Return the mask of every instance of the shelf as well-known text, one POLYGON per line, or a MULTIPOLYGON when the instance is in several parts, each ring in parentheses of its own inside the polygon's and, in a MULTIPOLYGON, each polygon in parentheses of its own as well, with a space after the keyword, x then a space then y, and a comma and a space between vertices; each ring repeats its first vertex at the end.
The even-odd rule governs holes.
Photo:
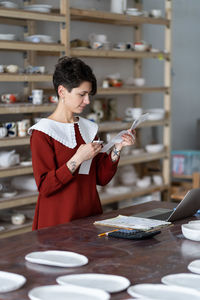
POLYGON ((17 103, 13 104, 0 104, 0 115, 3 114, 9 114, 28 113, 34 113, 47 112, 51 112, 55 109, 56 105, 51 103, 49 103, 41 105, 34 105, 27 103, 17 103))
POLYGON ((30 11, 26 10, 14 9, 0 8, 0 17, 17 19, 30 20, 42 21, 57 22, 65 22, 65 16, 63 15, 52 13, 45 13, 30 11))
POLYGON ((183 180, 181 179, 186 180, 192 180, 193 179, 193 175, 183 175, 179 174, 181 175, 172 175, 172 181, 173 179, 178 180, 183 180))
MULTIPOLYGON (((99 124, 99 132, 116 131, 131 128, 129 127, 133 124, 131 123, 133 122, 112 121, 114 122, 109 121, 111 122, 103 122, 99 124)), ((162 126, 166 125, 170 122, 166 119, 162 119, 164 120, 152 121, 147 121, 143 123, 142 123, 137 127, 139 128, 145 127, 162 126)))
POLYGON ((5 209, 27 205, 36 203, 38 194, 37 192, 21 191, 19 191, 21 192, 14 197, 10 198, 0 198, 0 209, 5 209))
MULTIPOLYGON (((26 223, 22 225, 14 225, 10 224, 5 225, 6 230, 0 231, 0 239, 3 238, 9 237, 24 233, 29 232, 32 230, 32 220, 30 221, 26 221, 26 223)), ((2 226, 4 226, 3 223, 2 226)))
POLYGON ((52 74, 15 74, 1 73, 0 76, 0 82, 42 82, 40 81, 47 82, 51 82, 52 80, 52 74))
POLYGON ((166 59, 169 59, 170 55, 162 52, 155 53, 151 52, 128 51, 124 51, 106 50, 100 50, 102 49, 97 50, 89 49, 85 49, 71 48, 70 52, 71 56, 78 57, 92 57, 111 58, 120 58, 127 59, 146 58, 166 59))
POLYGON ((149 87, 145 86, 139 87, 130 87, 125 86, 118 88, 114 87, 106 88, 98 88, 97 93, 97 95, 124 95, 139 94, 159 92, 163 92, 166 93, 170 90, 169 89, 168 87, 149 87))
POLYGON ((162 159, 167 157, 167 153, 165 152, 160 152, 158 153, 151 154, 149 153, 145 153, 141 155, 128 155, 125 157, 122 156, 120 159, 119 164, 119 166, 122 166, 130 164, 134 164, 147 162, 162 159))
POLYGON ((73 20, 89 22, 106 23, 108 24, 121 25, 131 26, 139 24, 151 24, 168 26, 170 23, 170 21, 166 19, 162 18, 156 18, 139 16, 139 17, 122 14, 111 13, 109 12, 104 11, 86 10, 71 8, 70 11, 71 19, 73 20))
POLYGON ((101 193, 100 196, 101 204, 104 205, 118 202, 122 201, 126 199, 135 198, 133 197, 138 197, 149 194, 159 191, 163 191, 168 189, 170 187, 167 185, 160 185, 162 186, 151 185, 151 187, 146 188, 142 189, 137 187, 133 187, 131 192, 122 194, 114 195, 108 194, 104 194, 101 198, 101 193))
POLYGON ((23 51, 47 51, 48 48, 48 52, 60 52, 65 51, 65 46, 61 44, 55 43, 35 43, 20 41, 16 41, 0 40, 0 50, 4 50, 23 51))
POLYGON ((17 165, 19 166, 15 166, 8 168, 0 168, 0 178, 16 176, 23 175, 32 174, 33 172, 32 166, 24 167, 25 166, 21 166, 17 165))
POLYGON ((24 137, 16 137, 10 138, 12 137, 2 138, 0 140, 0 147, 18 146, 21 145, 29 145, 30 143, 30 137, 28 136, 24 137))

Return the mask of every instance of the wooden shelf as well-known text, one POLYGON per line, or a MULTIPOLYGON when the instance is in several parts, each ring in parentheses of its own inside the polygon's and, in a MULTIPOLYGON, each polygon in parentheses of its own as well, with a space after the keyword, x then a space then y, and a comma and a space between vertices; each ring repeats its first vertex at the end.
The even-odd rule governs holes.
POLYGON ((28 136, 24 137, 18 137, 10 138, 12 137, 2 138, 0 140, 0 147, 18 146, 21 145, 29 145, 30 143, 30 137, 28 136))
POLYGON ((102 49, 97 50, 89 49, 85 49, 71 48, 70 52, 71 56, 78 57, 95 57, 106 58, 113 58, 132 59, 146 58, 165 59, 169 59, 170 55, 166 53, 162 52, 155 53, 151 52, 128 51, 124 51, 106 50, 100 50, 102 49))
POLYGON ((108 194, 104 194, 101 198, 101 194, 100 193, 100 198, 102 205, 104 205, 122 201, 126 199, 128 199, 143 196, 145 195, 154 193, 154 192, 167 190, 170 187, 167 185, 160 185, 162 186, 151 185, 151 187, 146 188, 142 189, 137 187, 133 187, 131 192, 122 194, 114 195, 108 194))
POLYGON ((15 74, 1 73, 0 76, 0 82, 51 82, 52 80, 52 74, 15 74))
POLYGON ((166 158, 168 157, 167 152, 161 152, 152 154, 148 153, 145 153, 141 155, 130 155, 123 157, 123 156, 120 158, 119 165, 120 166, 131 164, 134 164, 147 162, 161 159, 166 158))
POLYGON ((85 10, 73 8, 70 9, 71 20, 75 20, 88 22, 107 23, 107 24, 122 25, 131 26, 139 24, 151 24, 168 26, 169 24, 169 20, 162 18, 156 18, 139 16, 132 16, 124 14, 118 14, 112 13, 105 11, 85 10))
MULTIPOLYGON (((0 239, 3 238, 5 238, 13 236, 24 233, 29 232, 32 230, 32 220, 30 221, 26 221, 26 223, 22 225, 18 225, 6 224, 5 227, 6 229, 2 231, 0 231, 0 239)), ((4 224, 1 225, 4 226, 4 224)))
POLYGON ((173 179, 178 180, 192 180, 193 179, 193 175, 171 175, 173 176, 172 179, 173 181, 173 179))
POLYGON ((9 114, 28 113, 32 113, 47 112, 51 112, 55 109, 56 105, 51 103, 49 103, 41 105, 34 105, 27 103, 17 103, 13 104, 0 104, 0 115, 3 114, 9 114))
POLYGON ((65 46, 61 44, 51 43, 36 43, 21 41, 15 41, 1 40, 0 43, 0 50, 4 50, 23 51, 47 51, 48 48, 48 52, 60 52, 65 51, 65 46))
POLYGON ((50 13, 44 13, 31 11, 19 9, 14 9, 2 8, 1 6, 0 11, 0 17, 7 18, 29 20, 41 21, 58 22, 65 22, 65 16, 60 14, 50 13))
POLYGON ((113 87, 107 88, 98 88, 97 93, 97 95, 127 95, 136 94, 153 93, 162 92, 167 93, 169 89, 168 87, 149 87, 145 86, 139 87, 134 87, 122 86, 124 87, 117 88, 113 87))
POLYGON ((17 176, 21 175, 32 174, 33 172, 32 166, 26 166, 28 167, 20 166, 12 166, 14 167, 6 168, 0 168, 0 178, 9 177, 17 176))
MULTIPOLYGON (((99 124, 99 132, 116 131, 130 128, 130 127, 132 123, 133 122, 112 121, 114 122, 103 122, 99 124)), ((167 125, 170 122, 166 119, 162 119, 164 120, 152 121, 147 121, 139 125, 138 128, 146 127, 161 126, 167 125)))
POLYGON ((19 191, 19 195, 18 193, 15 197, 9 198, 0 198, 0 209, 5 209, 17 207, 25 205, 33 204, 36 203, 38 194, 37 192, 21 191, 19 191))

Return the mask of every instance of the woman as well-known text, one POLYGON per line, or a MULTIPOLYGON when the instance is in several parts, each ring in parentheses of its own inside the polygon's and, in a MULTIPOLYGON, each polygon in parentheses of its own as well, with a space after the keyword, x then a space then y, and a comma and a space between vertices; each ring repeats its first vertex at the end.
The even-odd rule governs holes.
POLYGON ((115 145, 109 155, 105 153, 99 153, 102 147, 98 142, 94 142, 97 138, 97 134, 98 128, 97 124, 76 115, 81 113, 85 107, 90 103, 90 95, 96 94, 96 79, 90 67, 80 60, 76 58, 63 57, 59 59, 54 72, 53 79, 53 84, 59 100, 55 111, 47 118, 43 118, 36 124, 29 129, 31 136, 32 161, 34 174, 39 193, 33 224, 33 230, 65 223, 75 219, 102 213, 101 205, 97 191, 96 185, 105 185, 111 180, 116 171, 121 149, 125 146, 134 144, 134 137, 130 134, 125 134, 121 143, 115 145), (88 175, 79 173, 79 167, 84 161, 92 159, 92 163, 88 175))

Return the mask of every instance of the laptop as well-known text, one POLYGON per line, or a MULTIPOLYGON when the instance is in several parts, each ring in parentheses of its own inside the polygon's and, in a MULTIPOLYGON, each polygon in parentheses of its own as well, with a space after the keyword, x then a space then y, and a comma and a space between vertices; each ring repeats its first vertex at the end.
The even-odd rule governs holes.
POLYGON ((171 222, 193 216, 197 211, 200 207, 200 188, 196 188, 188 191, 184 198, 182 200, 177 206, 176 209, 171 209, 173 210, 163 208, 159 208, 151 210, 146 211, 138 214, 132 215, 135 217, 149 218, 171 222))

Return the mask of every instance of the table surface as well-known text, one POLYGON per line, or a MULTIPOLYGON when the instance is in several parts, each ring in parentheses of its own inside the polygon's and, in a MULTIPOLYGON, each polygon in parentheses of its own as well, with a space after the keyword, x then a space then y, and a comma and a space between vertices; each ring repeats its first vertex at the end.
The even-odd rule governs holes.
MULTIPOLYGON (((0 241, 1 248, 0 255, 0 270, 22 274, 27 278, 27 283, 19 290, 4 294, 0 294, 0 299, 13 300, 21 300, 28 299, 28 291, 37 286, 56 284, 56 279, 58 276, 78 273, 100 273, 120 275, 126 277, 130 280, 132 285, 140 283, 160 283, 161 278, 165 275, 172 273, 189 272, 186 267, 192 260, 200 258, 200 243, 191 241, 184 238, 181 232, 181 224, 197 218, 194 217, 175 222, 173 226, 162 229, 161 234, 149 239, 136 241, 110 238, 106 237, 98 237, 98 234, 108 229, 107 227, 93 225, 94 221, 116 216, 119 214, 129 215, 158 207, 173 208, 175 204, 168 202, 159 202, 154 201, 134 206, 92 217, 76 220, 70 223, 36 231, 5 239, 0 241), (73 251, 84 255, 88 257, 89 263, 85 266, 74 268, 61 268, 41 265, 28 262, 24 259, 25 255, 34 251, 42 251, 45 250, 56 250, 73 251)), ((119 299, 124 300, 130 298, 126 291, 112 294, 111 299, 119 299)))

